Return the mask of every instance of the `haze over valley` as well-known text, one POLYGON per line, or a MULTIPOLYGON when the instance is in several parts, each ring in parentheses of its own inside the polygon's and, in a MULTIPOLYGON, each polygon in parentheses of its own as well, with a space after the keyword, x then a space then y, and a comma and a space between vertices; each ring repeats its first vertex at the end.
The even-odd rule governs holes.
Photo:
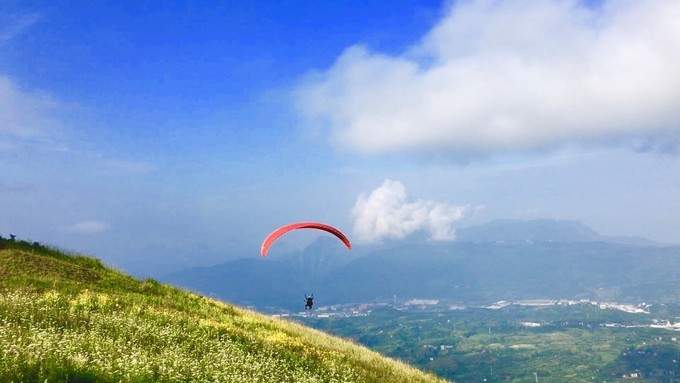
POLYGON ((314 291, 325 305, 344 303, 390 302, 396 298, 400 301, 418 298, 443 299, 453 303, 470 304, 487 304, 501 300, 540 299, 588 299, 626 303, 657 302, 676 302, 680 297, 680 246, 666 245, 635 237, 615 237, 603 236, 578 222, 547 220, 521 221, 506 220, 458 229, 456 241, 443 243, 415 238, 356 248, 351 254, 338 245, 335 240, 323 236, 301 251, 273 255, 271 259, 242 259, 210 267, 196 268, 168 275, 164 280, 219 298, 265 309, 294 308, 305 293, 314 291))

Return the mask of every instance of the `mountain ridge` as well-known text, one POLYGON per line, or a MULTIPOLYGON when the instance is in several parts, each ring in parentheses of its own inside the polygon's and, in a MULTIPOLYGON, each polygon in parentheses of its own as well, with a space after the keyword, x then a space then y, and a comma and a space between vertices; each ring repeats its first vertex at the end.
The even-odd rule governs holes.
POLYGON ((507 230, 507 225, 514 225, 516 221, 504 221, 469 231, 462 229, 461 240, 452 243, 421 240, 390 242, 365 248, 362 256, 350 256, 339 250, 315 253, 311 251, 281 255, 271 259, 245 259, 212 267, 191 269, 166 277, 166 281, 241 303, 261 307, 296 309, 304 293, 315 291, 322 304, 351 303, 390 299, 396 295, 405 299, 425 296, 463 302, 489 302, 505 299, 559 298, 583 298, 625 300, 671 300, 680 297, 680 284, 675 283, 680 277, 672 270, 680 270, 680 247, 659 245, 648 241, 612 241, 579 223, 552 221, 532 221, 512 230, 507 230), (302 266, 305 259, 315 262, 339 262, 318 273, 302 266), (264 294, 252 286, 267 285, 271 281, 282 288, 264 294), (552 226, 547 230, 520 235, 545 222, 552 226), (506 240, 511 232, 514 240, 506 240), (560 234, 559 228, 569 229, 560 234))
POLYGON ((660 246, 661 244, 651 240, 639 237, 619 236, 608 236, 600 234, 588 226, 578 221, 568 220, 542 219, 523 220, 504 219, 491 221, 480 225, 464 227, 457 230, 457 240, 461 242, 577 242, 599 242, 618 243, 645 246, 660 246))

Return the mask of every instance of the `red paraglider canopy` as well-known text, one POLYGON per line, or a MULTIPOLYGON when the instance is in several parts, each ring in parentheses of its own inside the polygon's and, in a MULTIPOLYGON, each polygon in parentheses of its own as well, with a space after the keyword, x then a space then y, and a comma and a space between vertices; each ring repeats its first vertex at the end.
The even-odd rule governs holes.
POLYGON ((315 229, 325 231, 332 234, 342 241, 347 248, 351 250, 351 244, 348 238, 338 229, 326 224, 315 222, 299 222, 282 226, 269 234, 262 243, 261 248, 261 256, 267 256, 269 250, 272 245, 278 238, 291 231, 301 229, 315 229))

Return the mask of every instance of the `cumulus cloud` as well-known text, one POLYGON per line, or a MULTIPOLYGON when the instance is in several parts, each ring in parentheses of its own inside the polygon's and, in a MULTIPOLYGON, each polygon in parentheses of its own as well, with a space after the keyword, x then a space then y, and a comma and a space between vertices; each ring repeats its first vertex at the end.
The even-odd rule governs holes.
POLYGON ((104 222, 96 220, 88 220, 69 225, 64 227, 64 231, 69 233, 76 234, 83 234, 87 235, 92 234, 97 234, 105 232, 110 229, 110 225, 104 222))
POLYGON ((409 201, 405 187, 402 183, 388 179, 380 186, 367 195, 361 195, 357 200, 352 211, 354 221, 353 230, 356 238, 364 242, 374 242, 386 239, 401 239, 415 232, 423 230, 428 232, 432 240, 455 240, 455 232, 454 223, 463 218, 466 208, 462 206, 455 206, 447 203, 420 199, 409 201))
POLYGON ((573 0, 500 1, 496 0, 462 0, 454 3, 443 19, 416 44, 399 55, 382 54, 359 45, 347 48, 329 69, 309 76, 294 90, 296 105, 301 115, 310 121, 330 127, 333 138, 343 146, 369 153, 435 150, 458 153, 477 154, 544 149, 567 143, 596 144, 640 140, 666 145, 680 136, 680 2, 665 0, 607 0, 596 6, 573 0))

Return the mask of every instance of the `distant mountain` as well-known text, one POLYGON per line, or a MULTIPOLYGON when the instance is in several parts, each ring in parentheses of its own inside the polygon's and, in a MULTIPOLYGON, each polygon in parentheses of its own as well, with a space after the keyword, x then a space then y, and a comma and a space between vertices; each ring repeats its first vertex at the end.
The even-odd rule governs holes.
POLYGON ((518 244, 476 243, 458 243, 450 245, 414 245, 381 251, 359 259, 338 270, 327 279, 322 292, 329 300, 343 302, 390 299, 394 294, 403 299, 422 297, 446 299, 467 303, 479 303, 503 300, 542 298, 592 298, 600 300, 635 302, 643 301, 672 302, 680 299, 680 247, 647 247, 599 242, 566 243, 562 241, 518 244))
POLYGON ((603 236, 578 222, 538 220, 534 221, 498 221, 483 225, 461 229, 457 242, 437 242, 414 240, 361 248, 349 253, 331 239, 323 238, 301 252, 280 255, 267 259, 243 259, 212 267, 191 269, 168 276, 166 281, 234 302, 261 307, 299 307, 305 292, 315 292, 320 304, 359 302, 390 299, 395 295, 400 299, 427 297, 446 299, 462 302, 488 302, 505 299, 550 298, 594 298, 602 300, 639 301, 671 301, 680 299, 680 247, 653 245, 651 241, 603 236))
POLYGON ((261 307, 272 306, 280 307, 301 302, 306 294, 319 290, 331 273, 342 268, 359 257, 353 252, 349 252, 334 239, 322 237, 317 240, 300 252, 281 254, 274 253, 266 258, 257 258, 239 259, 215 266, 193 268, 168 275, 163 280, 207 295, 242 304, 261 307))
POLYGON ((492 243, 516 243, 539 242, 562 242, 566 243, 583 242, 599 242, 620 243, 638 245, 657 245, 653 241, 636 237, 614 237, 601 235, 586 225, 576 221, 538 219, 536 220, 497 220, 485 224, 459 229, 457 233, 457 239, 461 242, 492 243))

